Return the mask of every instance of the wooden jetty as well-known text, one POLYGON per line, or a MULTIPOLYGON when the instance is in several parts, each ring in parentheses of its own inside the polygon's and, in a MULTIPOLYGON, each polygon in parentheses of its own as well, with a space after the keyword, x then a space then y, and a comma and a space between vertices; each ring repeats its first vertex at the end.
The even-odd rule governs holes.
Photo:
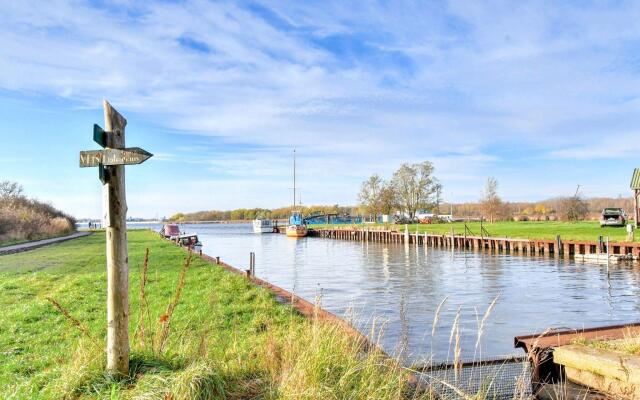
MULTIPOLYGON (((414 232, 379 229, 320 228, 311 228, 307 236, 346 240, 368 242, 424 245, 439 248, 478 250, 494 250, 492 251, 536 255, 545 255, 557 257, 568 257, 576 255, 603 254, 607 253, 607 242, 563 240, 559 236, 554 240, 525 239, 517 238, 473 236, 450 234, 420 233, 414 232)), ((630 242, 610 242, 609 255, 625 256, 625 259, 640 259, 640 243, 630 242)))

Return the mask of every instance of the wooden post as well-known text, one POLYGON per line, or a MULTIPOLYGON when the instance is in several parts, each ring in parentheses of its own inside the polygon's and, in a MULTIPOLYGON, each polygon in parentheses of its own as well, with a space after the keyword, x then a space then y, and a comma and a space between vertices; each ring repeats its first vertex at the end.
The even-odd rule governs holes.
MULTIPOLYGON (((107 371, 120 376, 129 376, 129 310, 128 287, 128 257, 126 227, 126 215, 127 209, 125 189, 125 165, 114 165, 105 167, 107 174, 103 187, 104 205, 104 222, 106 230, 107 291, 107 371)), ((105 99, 103 103, 105 124, 105 130, 108 135, 106 142, 106 148, 121 149, 125 147, 125 128, 127 121, 105 99)))
POLYGON ((639 223, 638 221, 639 217, 638 200, 638 196, 639 192, 636 188, 634 191, 634 221, 635 227, 636 229, 639 227, 639 223))

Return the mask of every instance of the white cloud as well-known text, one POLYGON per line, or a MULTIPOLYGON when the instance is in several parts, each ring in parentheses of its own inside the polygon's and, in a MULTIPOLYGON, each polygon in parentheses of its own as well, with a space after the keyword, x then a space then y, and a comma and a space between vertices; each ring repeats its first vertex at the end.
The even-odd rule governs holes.
MULTIPOLYGON (((472 2, 452 2, 448 4, 356 2, 256 2, 281 21, 277 22, 239 3, 195 1, 172 3, 122 3, 105 8, 61 0, 43 4, 31 1, 7 2, 0 17, 0 89, 14 93, 65 98, 79 107, 97 108, 106 97, 119 109, 179 134, 184 133, 213 136, 225 143, 252 145, 211 159, 195 158, 211 174, 221 173, 215 187, 244 192, 240 185, 254 185, 246 198, 276 205, 277 195, 259 198, 255 176, 272 182, 287 181, 289 148, 297 146, 308 161, 300 176, 309 175, 308 197, 315 202, 354 201, 358 181, 374 171, 388 176, 401 161, 433 160, 448 191, 479 193, 484 177, 499 172, 512 149, 530 149, 531 157, 588 159, 635 156, 634 145, 604 151, 600 138, 612 132, 630 132, 640 122, 637 95, 640 85, 634 43, 640 36, 640 28, 634 21, 639 5, 631 3, 613 7, 501 2, 480 5, 472 2), (179 44, 187 39, 196 45, 192 49, 179 44)), ((235 201, 205 197, 191 200, 199 207, 232 207, 235 201)), ((180 152, 157 154, 155 160, 173 162, 181 159, 180 152)), ((522 194, 523 184, 503 187, 507 197, 522 194)))
POLYGON ((610 159, 632 158, 636 158, 640 151, 639 133, 613 133, 596 139, 585 145, 569 146, 561 149, 553 150, 548 153, 548 158, 587 160, 610 159))

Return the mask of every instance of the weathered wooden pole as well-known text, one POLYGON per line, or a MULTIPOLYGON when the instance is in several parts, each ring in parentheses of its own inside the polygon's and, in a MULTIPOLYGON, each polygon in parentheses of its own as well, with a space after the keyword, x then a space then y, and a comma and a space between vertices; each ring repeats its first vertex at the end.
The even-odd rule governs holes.
MULTIPOLYGON (((103 185, 104 207, 104 217, 106 232, 107 288, 107 370, 116 375, 127 376, 129 372, 129 354, 130 350, 129 337, 128 263, 128 257, 126 225, 126 215, 127 209, 125 189, 125 165, 104 166, 106 172, 105 181, 103 185)), ((105 99, 103 103, 104 111, 106 142, 106 149, 123 149, 125 145, 125 133, 126 119, 115 110, 105 99)))
POLYGON ((635 189, 634 190, 634 222, 636 230, 639 226, 639 221, 640 215, 638 206, 638 200, 639 190, 635 189))
POLYGON ((80 151, 79 167, 98 167, 100 180, 103 186, 103 223, 106 233, 107 287, 107 369, 114 376, 125 377, 129 375, 129 311, 128 288, 128 259, 126 225, 126 215, 127 209, 125 187, 125 165, 141 164, 153 155, 140 148, 125 148, 125 128, 127 121, 105 99, 103 103, 105 124, 105 130, 95 124, 93 130, 93 138, 104 150, 80 151))

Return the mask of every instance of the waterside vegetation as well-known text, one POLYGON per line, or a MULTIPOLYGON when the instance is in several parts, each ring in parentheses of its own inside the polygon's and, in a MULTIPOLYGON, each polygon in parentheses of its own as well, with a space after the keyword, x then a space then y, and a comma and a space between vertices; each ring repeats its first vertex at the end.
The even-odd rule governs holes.
POLYGON ((74 218, 48 204, 28 197, 24 194, 23 189, 18 183, 7 181, 0 181, 0 246, 66 235, 75 230, 75 222, 74 218))
POLYGON ((0 306, 3 310, 0 320, 0 397, 21 399, 54 398, 158 398, 162 399, 255 398, 275 399, 362 398, 396 399, 405 398, 430 398, 429 392, 412 392, 408 374, 394 361, 374 350, 365 352, 365 345, 339 325, 304 318, 287 305, 279 303, 269 292, 196 257, 187 262, 185 251, 147 231, 129 231, 132 360, 130 378, 116 381, 104 373, 106 277, 103 233, 29 252, 0 258, 0 306), (149 247, 148 260, 144 254, 149 247))

